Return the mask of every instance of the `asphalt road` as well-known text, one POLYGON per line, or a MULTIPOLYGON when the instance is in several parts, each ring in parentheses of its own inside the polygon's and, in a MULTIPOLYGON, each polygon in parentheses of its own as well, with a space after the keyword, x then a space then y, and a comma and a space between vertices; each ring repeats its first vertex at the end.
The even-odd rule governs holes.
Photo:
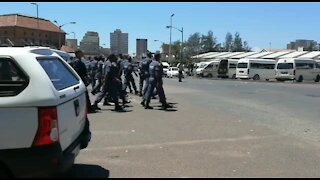
POLYGON ((93 135, 92 140, 88 148, 81 151, 76 160, 76 165, 69 171, 59 177, 98 177, 102 178, 135 177, 320 177, 320 113, 319 109, 320 99, 320 84, 305 83, 304 84, 263 82, 196 79, 185 79, 179 84, 177 79, 165 79, 164 86, 168 101, 176 107, 171 110, 165 111, 160 109, 158 100, 151 100, 155 110, 146 110, 140 106, 140 98, 134 95, 130 95, 132 101, 127 113, 119 113, 112 111, 113 106, 101 106, 103 110, 101 112, 89 115, 93 135))

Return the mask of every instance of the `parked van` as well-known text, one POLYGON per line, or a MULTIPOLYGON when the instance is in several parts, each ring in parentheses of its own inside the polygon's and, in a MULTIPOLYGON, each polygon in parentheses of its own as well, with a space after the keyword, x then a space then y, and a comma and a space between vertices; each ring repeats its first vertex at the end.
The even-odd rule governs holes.
POLYGON ((239 60, 237 59, 222 59, 219 64, 218 69, 218 77, 225 78, 229 78, 236 79, 236 70, 237 64, 239 60))
POLYGON ((206 62, 202 62, 202 64, 200 64, 200 67, 196 69, 196 71, 197 75, 203 77, 207 77, 211 78, 213 77, 217 77, 217 71, 219 64, 220 60, 214 60, 212 61, 206 62))
POLYGON ((318 63, 315 60, 311 59, 291 58, 287 58, 289 59, 279 59, 276 66, 276 76, 275 78, 279 81, 292 80, 296 80, 297 82, 301 82, 304 80, 314 80, 315 82, 319 82, 320 78, 320 67, 318 63))
POLYGON ((168 63, 164 61, 160 63, 162 63, 162 64, 164 76, 167 77, 167 71, 168 71, 170 66, 169 63, 168 63))
POLYGON ((255 59, 248 59, 244 58, 246 59, 240 59, 238 62, 236 70, 236 78, 245 79, 261 80, 262 79, 268 81, 275 78, 275 68, 276 62, 275 60, 255 59))

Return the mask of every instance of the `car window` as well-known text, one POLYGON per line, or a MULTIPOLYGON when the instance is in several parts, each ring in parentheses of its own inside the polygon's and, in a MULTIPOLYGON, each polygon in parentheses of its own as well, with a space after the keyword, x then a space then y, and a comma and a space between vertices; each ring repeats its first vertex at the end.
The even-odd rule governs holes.
POLYGON ((37 58, 38 61, 47 74, 54 86, 57 90, 62 90, 69 87, 76 85, 79 83, 79 80, 75 75, 60 59, 56 58, 37 58))
POLYGON ((16 65, 12 59, 8 58, 0 58, 0 97, 16 96, 17 95, 23 91, 27 86, 29 82, 29 79, 23 71, 16 65))

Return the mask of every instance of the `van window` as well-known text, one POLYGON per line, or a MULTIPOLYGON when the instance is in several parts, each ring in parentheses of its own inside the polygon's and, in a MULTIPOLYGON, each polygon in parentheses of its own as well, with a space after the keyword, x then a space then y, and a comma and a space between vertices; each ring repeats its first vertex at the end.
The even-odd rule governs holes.
POLYGON ((29 79, 21 69, 14 63, 12 59, 8 58, 0 58, 0 97, 16 96, 20 93, 27 87, 29 83, 29 79))
POLYGON ((278 63, 277 68, 278 69, 293 69, 293 63, 278 63))
POLYGON ((314 63, 310 62, 296 62, 296 69, 313 69, 314 67, 314 63))
POLYGON ((205 69, 213 68, 213 64, 209 64, 205 69))
POLYGON ((248 64, 249 63, 238 63, 237 68, 247 68, 248 64))
POLYGON ((75 75, 60 59, 56 58, 37 58, 38 61, 47 74, 54 86, 57 90, 62 90, 75 85, 79 83, 79 79, 75 75))
POLYGON ((237 64, 235 63, 230 63, 229 66, 229 68, 233 69, 236 68, 237 64))
POLYGON ((275 68, 275 64, 270 64, 256 63, 250 63, 250 67, 253 69, 274 69, 275 68))

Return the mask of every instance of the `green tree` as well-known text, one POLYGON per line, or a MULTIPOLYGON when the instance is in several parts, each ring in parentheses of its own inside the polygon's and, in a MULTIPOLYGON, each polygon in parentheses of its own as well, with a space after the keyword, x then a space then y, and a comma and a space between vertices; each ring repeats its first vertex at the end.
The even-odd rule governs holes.
POLYGON ((234 39, 232 51, 235 52, 239 52, 243 51, 243 47, 242 40, 239 33, 237 31, 234 36, 234 39))
POLYGON ((184 56, 188 58, 190 58, 190 57, 201 53, 202 52, 201 45, 201 38, 200 33, 196 32, 198 33, 195 33, 189 36, 189 37, 185 44, 184 43, 185 51, 184 56))
POLYGON ((251 46, 250 48, 247 41, 244 41, 243 44, 243 51, 248 52, 252 51, 251 50, 251 46))
POLYGON ((217 51, 217 42, 216 37, 213 36, 213 32, 211 30, 209 31, 208 31, 207 35, 202 35, 201 42, 201 48, 203 53, 208 52, 217 51))
POLYGON ((228 52, 231 51, 232 51, 233 47, 233 37, 231 33, 229 31, 226 35, 224 45, 224 51, 228 52))

